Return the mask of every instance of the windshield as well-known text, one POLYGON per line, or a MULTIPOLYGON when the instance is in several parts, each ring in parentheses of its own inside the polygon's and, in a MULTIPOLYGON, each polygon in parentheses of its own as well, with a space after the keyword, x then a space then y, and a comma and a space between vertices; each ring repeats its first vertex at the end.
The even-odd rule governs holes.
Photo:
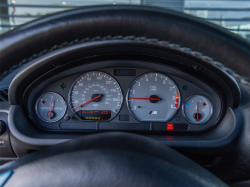
POLYGON ((17 26, 38 18, 45 15, 57 12, 75 8, 80 6, 99 5, 130 5, 153 6, 164 8, 168 8, 183 12, 195 16, 199 17, 216 24, 226 28, 232 32, 250 41, 250 0, 42 0, 0 0, 0 34, 9 31, 17 26))

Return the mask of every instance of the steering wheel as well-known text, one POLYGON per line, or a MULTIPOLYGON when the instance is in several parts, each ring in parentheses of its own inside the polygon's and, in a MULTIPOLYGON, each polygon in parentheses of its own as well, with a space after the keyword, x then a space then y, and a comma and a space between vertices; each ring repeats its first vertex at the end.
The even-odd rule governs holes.
MULTIPOLYGON (((133 6, 100 6, 77 9, 51 15, 29 23, 2 35, 0 42, 0 73, 1 79, 14 70, 33 59, 62 48, 67 48, 78 43, 93 42, 92 49, 99 45, 97 41, 104 41, 111 43, 119 39, 131 41, 147 41, 147 45, 151 45, 152 49, 157 49, 155 42, 160 46, 174 43, 192 50, 213 58, 217 61, 205 58, 206 63, 219 68, 235 77, 242 88, 248 91, 250 83, 244 77, 249 78, 250 67, 248 62, 250 57, 249 44, 233 34, 223 29, 194 17, 170 10, 147 7, 133 6)), ((212 174, 184 156, 159 142, 139 135, 117 132, 110 132, 90 135, 47 148, 43 150, 30 154, 0 167, 0 172, 11 170, 15 171, 5 185, 6 187, 11 186, 86 186, 203 186, 228 186, 212 174)))

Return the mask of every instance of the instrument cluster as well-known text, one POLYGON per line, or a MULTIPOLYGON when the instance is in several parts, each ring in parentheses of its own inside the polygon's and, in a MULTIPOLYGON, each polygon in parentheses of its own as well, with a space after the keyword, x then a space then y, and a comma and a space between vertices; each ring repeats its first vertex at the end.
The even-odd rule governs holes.
POLYGON ((80 74, 75 74, 52 83, 47 82, 46 86, 39 86, 33 90, 28 101, 28 106, 29 115, 32 121, 41 128, 48 130, 91 131, 119 130, 130 131, 144 131, 167 132, 167 131, 188 132, 203 131, 210 128, 215 125, 221 113, 222 103, 219 95, 213 89, 201 82, 199 84, 204 86, 205 90, 186 80, 163 71, 160 72, 147 69, 135 68, 106 68, 83 72, 80 74))

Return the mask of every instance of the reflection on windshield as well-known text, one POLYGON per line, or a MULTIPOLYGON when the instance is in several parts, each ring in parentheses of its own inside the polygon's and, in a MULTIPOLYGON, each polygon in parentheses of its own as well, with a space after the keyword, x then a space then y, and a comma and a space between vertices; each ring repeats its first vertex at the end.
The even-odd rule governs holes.
POLYGON ((191 15, 203 18, 208 21, 209 21, 226 28, 232 32, 233 32, 250 41, 250 1, 244 0, 174 0, 42 0, 44 1, 36 0, 0 0, 0 34, 9 31, 17 26, 38 18, 42 16, 57 12, 75 8, 80 6, 101 5, 132 5, 151 6, 155 6, 163 8, 168 8, 184 12, 191 15))

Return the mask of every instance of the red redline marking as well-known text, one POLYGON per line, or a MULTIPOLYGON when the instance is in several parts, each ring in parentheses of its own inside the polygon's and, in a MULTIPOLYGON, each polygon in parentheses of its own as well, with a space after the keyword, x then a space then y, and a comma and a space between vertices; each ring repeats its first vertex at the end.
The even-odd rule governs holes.
POLYGON ((98 95, 98 96, 80 105, 74 108, 75 109, 76 109, 94 100, 102 96, 103 95, 98 95))
POLYGON ((135 99, 148 100, 162 100, 159 98, 129 98, 131 99, 135 99))

